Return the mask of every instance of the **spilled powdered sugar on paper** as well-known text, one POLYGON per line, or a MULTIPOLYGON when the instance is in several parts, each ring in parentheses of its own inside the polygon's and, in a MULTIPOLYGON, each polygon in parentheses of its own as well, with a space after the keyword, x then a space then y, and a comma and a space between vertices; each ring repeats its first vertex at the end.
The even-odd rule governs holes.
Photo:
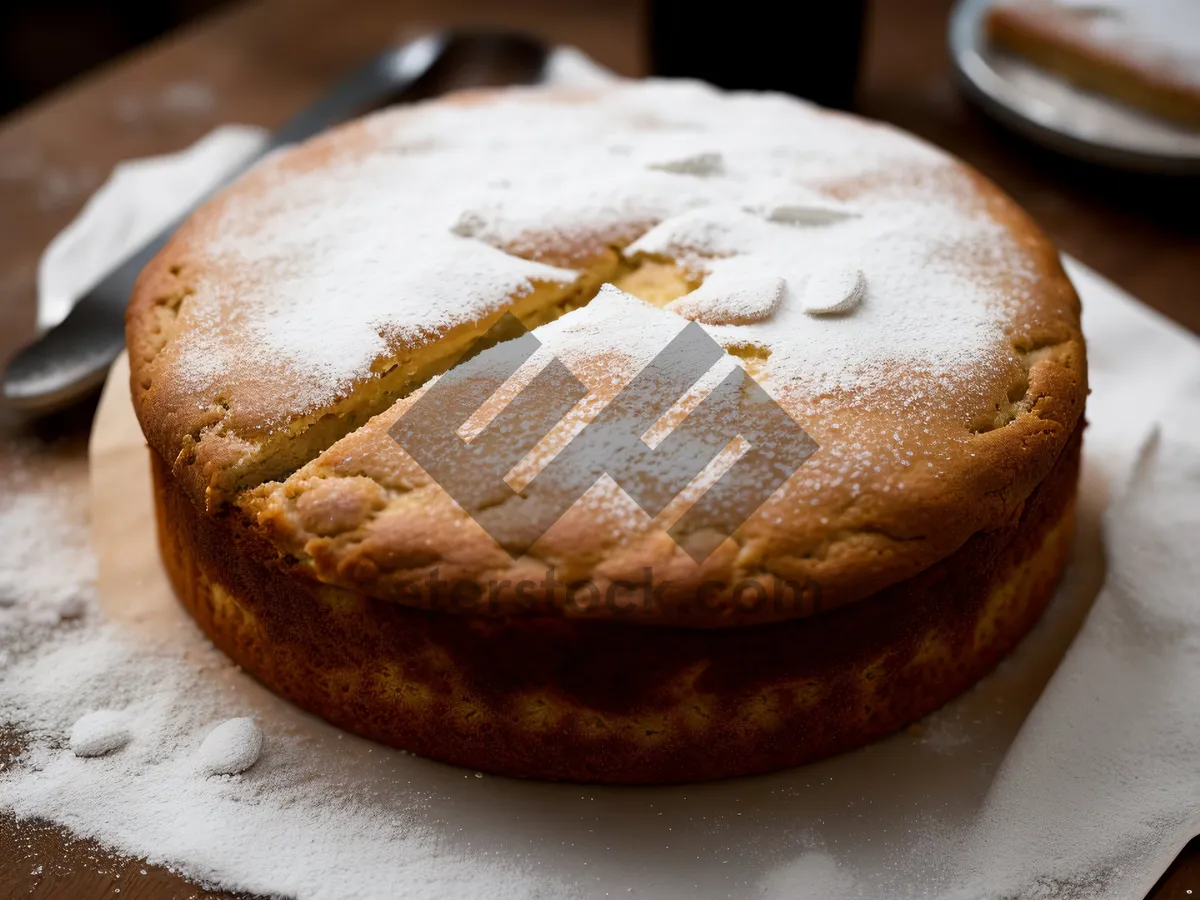
POLYGON ((330 730, 314 734, 301 715, 286 709, 271 716, 261 758, 243 774, 218 774, 254 763, 256 728, 228 718, 252 706, 252 684, 184 622, 157 634, 106 619, 93 594, 94 565, 76 492, 10 483, 0 486, 0 593, 7 601, 0 608, 0 727, 21 749, 0 771, 0 810, 52 821, 117 851, 171 867, 200 882, 298 900, 480 898, 568 897, 571 892, 552 878, 532 876, 522 859, 481 857, 468 845, 455 849, 427 826, 423 811, 437 798, 374 760, 376 748, 330 730), (60 617, 63 603, 82 606, 71 620, 60 617), (212 742, 214 727, 230 740, 212 742))
POLYGON ((839 866, 834 856, 818 851, 811 851, 805 853, 795 860, 771 872, 759 885, 763 900, 844 900, 857 895, 854 877, 839 866))
POLYGON ((125 715, 111 710, 102 709, 85 714, 75 722, 71 729, 69 741, 69 747, 76 756, 83 757, 101 756, 119 749, 127 744, 131 738, 125 723, 125 715))
MULTIPOLYGON (((1063 599, 995 675, 911 731, 833 760, 766 777, 675 788, 612 789, 516 782, 439 765, 342 734, 263 692, 213 650, 179 611, 150 631, 103 617, 90 591, 92 565, 75 490, 5 485, 0 494, 0 541, 12 552, 0 561, 0 584, 10 602, 0 610, 0 719, 25 749, 0 772, 0 809, 56 822, 103 844, 221 886, 299 898, 598 898, 608 896, 853 900, 1125 900, 1156 874, 1197 825, 1195 680, 1200 632, 1189 590, 1198 576, 1189 539, 1197 527, 1200 445, 1173 440, 1148 455, 1109 535, 1119 601, 1102 603, 1046 697, 1062 699, 1035 712, 997 776, 997 768, 1074 629, 1063 625, 1063 599), (262 724, 262 756, 241 775, 202 776, 195 763, 205 740, 222 722, 248 716, 262 724), (80 758, 68 747, 72 726, 94 709, 121 713, 131 740, 102 757, 80 758), (59 611, 67 598, 83 603, 82 615, 64 619, 59 611), (1153 580, 1152 593, 1131 592, 1153 580)), ((1102 442, 1131 424, 1126 407, 1099 405, 1096 427, 1102 442)), ((1129 380, 1100 353, 1101 390, 1129 380)), ((604 302, 637 302, 613 290, 604 302)), ((570 359, 570 334, 557 343, 570 359)), ((1181 421, 1200 421, 1184 407, 1181 421)))
POLYGON ((1058 860, 1093 856, 1094 867, 1071 878, 1078 895, 1143 897, 1156 879, 1143 868, 1148 858, 1164 868, 1185 840, 1200 830, 1200 730, 1196 686, 1200 673, 1200 604, 1196 603, 1200 566, 1194 547, 1200 531, 1200 435, 1194 431, 1200 404, 1194 396, 1177 411, 1184 425, 1165 421, 1146 442, 1133 473, 1105 519, 1110 577, 1088 621, 1010 750, 965 849, 960 866, 971 878, 955 895, 965 899, 989 890, 1038 900, 1065 894, 1049 879, 1035 875, 1058 860), (1097 859, 1094 848, 1112 845, 1120 834, 1119 852, 1097 859), (1163 833, 1185 836, 1177 845, 1162 846, 1163 833), (1070 809, 1073 828, 1062 828, 1062 809, 1070 809), (1012 835, 1001 847, 994 835, 1012 835), (1018 874, 1018 860, 1029 868, 1018 874))
POLYGON ((200 746, 198 756, 198 768, 204 775, 237 775, 250 768, 257 761, 262 749, 263 739, 261 730, 251 717, 239 717, 221 723, 206 736, 200 746))

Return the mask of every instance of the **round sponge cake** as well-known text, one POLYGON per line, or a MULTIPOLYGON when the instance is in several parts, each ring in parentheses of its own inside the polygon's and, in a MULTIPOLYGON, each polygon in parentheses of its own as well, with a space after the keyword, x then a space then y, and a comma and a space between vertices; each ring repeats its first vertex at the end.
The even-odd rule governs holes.
POLYGON ((1050 598, 1068 552, 1087 375, 1077 299, 1050 244, 1020 210, 975 171, 905 134, 774 94, 726 94, 695 83, 633 82, 582 92, 527 89, 469 94, 372 116, 265 161, 194 215, 141 276, 128 316, 133 398, 153 456, 163 557, 179 595, 217 645, 278 692, 343 726, 419 753, 501 774, 614 782, 684 781, 769 771, 856 746, 924 715, 981 677, 1027 631, 1050 598), (631 457, 592 437, 620 404, 655 409, 631 457), (729 384, 787 417, 757 431, 714 401, 729 384), (631 389, 685 341, 696 377, 662 379, 634 405, 631 389), (613 457, 570 469, 585 438, 613 457), (549 482, 563 510, 542 507, 549 482))

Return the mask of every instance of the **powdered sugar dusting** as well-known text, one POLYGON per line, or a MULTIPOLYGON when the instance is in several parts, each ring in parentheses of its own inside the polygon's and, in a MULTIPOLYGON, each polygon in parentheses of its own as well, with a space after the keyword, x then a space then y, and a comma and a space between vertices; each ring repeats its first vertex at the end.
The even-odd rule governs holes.
POLYGON ((541 90, 514 90, 487 104, 440 104, 375 116, 319 166, 299 171, 286 155, 266 161, 250 179, 257 187, 233 194, 205 236, 192 294, 182 307, 176 376, 200 397, 220 394, 247 380, 277 400, 278 419, 331 402, 388 367, 399 352, 505 307, 543 282, 570 283, 577 275, 571 264, 615 245, 636 265, 638 257, 667 255, 688 266, 703 284, 675 310, 715 328, 742 329, 772 354, 768 377, 813 391, 868 387, 899 363, 946 375, 1003 352, 1006 309, 974 251, 987 246, 997 272, 1019 275, 1029 264, 1009 234, 972 201, 974 188, 940 152, 885 127, 828 115, 794 99, 772 94, 724 94, 693 82, 625 83, 561 101, 541 90), (859 264, 872 291, 871 303, 843 322, 830 323, 805 315, 800 299, 818 264, 834 255, 859 264))
POLYGON ((743 325, 769 319, 783 299, 787 283, 777 275, 763 275, 751 274, 743 279, 734 278, 726 271, 709 279, 698 289, 668 305, 668 309, 688 319, 711 325, 743 325))
POLYGON ((1168 74, 1181 83, 1200 87, 1200 7, 1191 0, 1043 0, 1024 0, 1021 6, 1042 7, 1062 13, 1068 30, 1103 49, 1112 49, 1124 56, 1129 56, 1149 70, 1168 74))
POLYGON ((720 153, 699 153, 694 155, 661 163, 652 163, 649 167, 661 171, 700 176, 706 176, 720 174, 723 170, 723 160, 720 153))
POLYGON ((89 757, 100 756, 118 749, 128 743, 131 737, 123 715, 111 710, 103 709, 86 714, 76 721, 71 730, 69 745, 73 753, 79 757, 89 757))
MULTIPOLYGON (((851 208, 827 198, 814 194, 813 198, 769 205, 761 210, 765 217, 772 221, 797 225, 813 225, 822 224, 857 215, 851 208)), ((752 207, 748 207, 749 211, 757 211, 752 207)))
POLYGON ((199 749, 198 764, 200 771, 206 775, 237 775, 254 765, 262 749, 263 740, 262 731, 253 719, 248 717, 240 717, 225 721, 214 728, 205 738, 199 749))
POLYGON ((824 852, 810 851, 772 872, 759 883, 760 896, 765 900, 849 900, 863 895, 856 889, 854 877, 839 866, 835 857, 824 852))
POLYGON ((839 260, 834 261, 813 271, 805 288, 804 311, 811 314, 847 313, 853 310, 861 303, 866 292, 866 280, 862 270, 854 264, 839 260))
MULTIPOLYGON (((857 196, 859 214, 807 225, 781 224, 732 206, 710 205, 670 218, 633 243, 628 253, 675 258, 706 277, 700 289, 675 303, 682 308, 699 302, 725 309, 727 318, 735 319, 744 300, 738 288, 776 278, 785 282, 784 300, 767 321, 741 321, 740 338, 758 341, 773 353, 765 375, 778 383, 790 383, 812 393, 837 389, 869 390, 874 382, 887 380, 892 366, 915 364, 936 375, 959 374, 1008 352, 1001 325, 1005 311, 986 272, 982 274, 966 248, 992 241, 1017 275, 1028 265, 1007 235, 989 219, 962 209, 955 193, 930 189, 919 203, 909 193, 857 196), (847 321, 833 322, 804 313, 855 312, 847 321), (860 307, 867 283, 871 285, 871 303, 860 307)), ((725 340, 733 340, 732 332, 720 332, 725 340)))

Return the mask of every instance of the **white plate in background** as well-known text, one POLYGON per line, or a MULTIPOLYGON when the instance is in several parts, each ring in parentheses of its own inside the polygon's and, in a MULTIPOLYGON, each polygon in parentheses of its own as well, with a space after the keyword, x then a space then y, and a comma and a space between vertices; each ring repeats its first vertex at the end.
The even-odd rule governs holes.
POLYGON ((1077 87, 1030 62, 990 46, 983 27, 986 10, 994 0, 958 0, 949 22, 949 48, 958 76, 971 97, 1002 124, 1049 149, 1084 160, 1123 169, 1166 174, 1200 175, 1200 130, 1186 128, 1077 87))

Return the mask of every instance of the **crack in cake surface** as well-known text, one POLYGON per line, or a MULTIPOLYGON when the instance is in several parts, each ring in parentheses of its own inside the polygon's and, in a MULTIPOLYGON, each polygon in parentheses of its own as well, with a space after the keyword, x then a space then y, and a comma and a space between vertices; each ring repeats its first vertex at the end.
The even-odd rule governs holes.
MULTIPOLYGON (((243 459, 225 469, 213 483, 212 497, 219 503, 242 491, 266 482, 282 480, 335 443, 430 380, 463 361, 465 353, 483 350, 481 339, 504 313, 512 313, 531 331, 589 303, 605 283, 622 284, 646 302, 660 306, 699 286, 701 280, 688 281, 673 263, 654 263, 643 273, 644 260, 625 258, 619 244, 598 255, 564 290, 554 290, 544 285, 500 308, 489 317, 429 345, 436 352, 373 362, 373 378, 357 384, 334 404, 261 433, 227 434, 225 426, 231 408, 227 397, 219 393, 210 403, 218 418, 190 433, 177 459, 184 465, 194 464, 197 445, 206 440, 237 440, 255 443, 243 459)), ((176 302, 161 303, 161 308, 176 314, 190 292, 184 289, 176 302)))

